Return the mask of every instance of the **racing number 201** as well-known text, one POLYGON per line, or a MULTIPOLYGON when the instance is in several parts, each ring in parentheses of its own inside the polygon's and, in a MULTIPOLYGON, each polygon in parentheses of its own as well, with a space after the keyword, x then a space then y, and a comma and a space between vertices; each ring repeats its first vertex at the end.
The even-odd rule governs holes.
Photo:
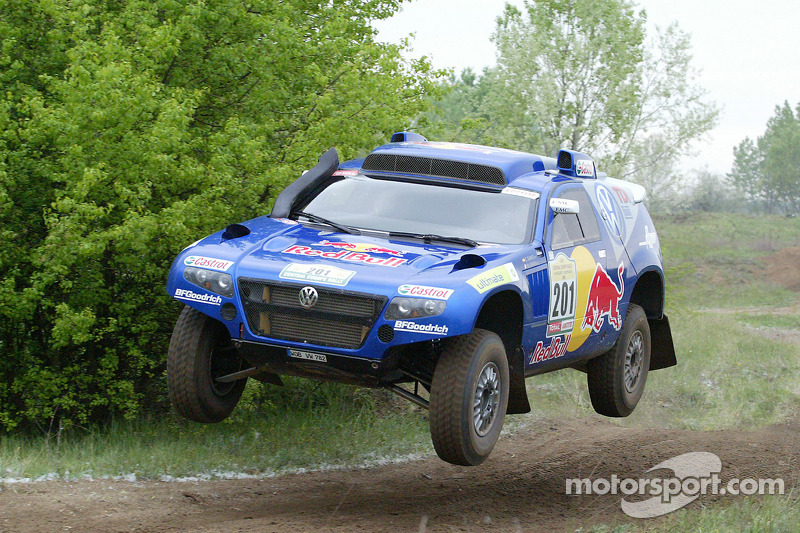
POLYGON ((575 280, 552 284, 552 288, 553 292, 551 300, 553 303, 551 314, 551 319, 559 319, 567 317, 574 317, 576 304, 575 291, 575 280))

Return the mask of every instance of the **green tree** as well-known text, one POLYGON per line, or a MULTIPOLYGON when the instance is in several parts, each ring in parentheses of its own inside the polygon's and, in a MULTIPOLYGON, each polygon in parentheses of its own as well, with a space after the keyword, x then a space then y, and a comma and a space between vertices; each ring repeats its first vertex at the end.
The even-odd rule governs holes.
POLYGON ((775 113, 767 122, 765 133, 754 141, 746 137, 734 150, 734 163, 729 177, 739 191, 770 213, 777 211, 796 214, 800 209, 800 154, 800 103, 795 111, 787 101, 781 106, 776 106, 775 113))
POLYGON ((0 234, 5 242, 0 262, 0 425, 10 428, 22 421, 45 421, 56 417, 79 422, 114 413, 131 415, 141 408, 148 385, 161 372, 168 336, 179 307, 164 294, 163 286, 170 261, 184 245, 228 223, 268 213, 274 196, 325 150, 336 145, 344 158, 360 155, 421 112, 438 76, 425 61, 404 62, 400 47, 376 43, 370 21, 390 16, 398 7, 398 0, 291 0, 283 1, 189 0, 123 1, 0 0, 0 234))
MULTIPOLYGON (((458 125, 467 119, 480 121, 485 126, 467 140, 495 142, 507 147, 553 156, 559 148, 569 148, 592 154, 612 175, 643 180, 656 168, 674 165, 676 159, 690 148, 691 142, 712 128, 718 115, 717 107, 704 101, 706 92, 697 84, 697 73, 691 66, 690 38, 674 24, 648 37, 645 30, 645 13, 636 11, 629 0, 527 0, 522 11, 509 4, 500 18, 493 38, 497 47, 498 65, 485 72, 469 93, 480 100, 464 107, 461 116, 454 120, 452 112, 442 117, 458 125)), ((463 85, 454 84, 453 91, 464 91, 463 85)), ((449 131, 460 134, 461 130, 451 127, 449 131)))

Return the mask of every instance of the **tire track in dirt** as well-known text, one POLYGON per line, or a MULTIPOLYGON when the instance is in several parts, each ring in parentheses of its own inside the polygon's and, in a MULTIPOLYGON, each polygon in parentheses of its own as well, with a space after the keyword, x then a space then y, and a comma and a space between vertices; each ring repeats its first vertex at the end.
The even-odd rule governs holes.
MULTIPOLYGON (((295 474, 272 479, 187 483, 91 481, 74 483, 52 482, 5 486, 0 494, 0 531, 102 531, 230 532, 335 530, 340 531, 482 531, 489 529, 516 531, 566 530, 595 524, 633 521, 620 511, 620 496, 580 496, 564 494, 566 478, 639 477, 659 462, 686 452, 709 451, 722 458, 722 478, 784 478, 787 493, 800 479, 800 423, 798 419, 755 431, 730 430, 706 432, 644 428, 624 428, 598 418, 585 421, 535 421, 536 430, 503 438, 485 464, 474 468, 452 466, 432 457, 419 461, 374 468, 295 474)), ((730 496, 701 496, 692 507, 730 496)))

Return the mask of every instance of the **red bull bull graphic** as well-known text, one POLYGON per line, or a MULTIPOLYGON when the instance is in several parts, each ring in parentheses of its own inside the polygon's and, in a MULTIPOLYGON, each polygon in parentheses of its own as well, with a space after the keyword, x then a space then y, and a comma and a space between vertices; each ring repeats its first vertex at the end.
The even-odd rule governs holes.
POLYGON ((326 259, 338 260, 366 264, 377 265, 389 267, 397 267, 406 263, 408 260, 397 257, 382 258, 373 256, 367 253, 352 251, 348 248, 336 251, 327 251, 316 249, 308 246, 294 245, 281 252, 283 253, 303 256, 308 257, 318 257, 326 259))
POLYGON ((599 263, 598 263, 590 286, 585 315, 581 325, 582 330, 590 328, 595 332, 599 332, 604 323, 606 317, 615 330, 620 330, 622 326, 622 318, 619 312, 618 306, 624 292, 624 264, 620 264, 618 269, 619 289, 599 263))
POLYGON ((383 254, 392 255, 397 257, 401 257, 405 255, 404 252, 386 248, 367 243, 334 242, 324 240, 317 245, 322 246, 328 246, 358 252, 383 254))

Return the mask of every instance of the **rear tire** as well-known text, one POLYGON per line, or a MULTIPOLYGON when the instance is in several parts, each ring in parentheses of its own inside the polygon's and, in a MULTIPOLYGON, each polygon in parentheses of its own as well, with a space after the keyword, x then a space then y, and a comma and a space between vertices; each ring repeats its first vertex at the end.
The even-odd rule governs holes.
POLYGON ((502 340, 494 333, 485 330, 477 329, 470 334, 453 339, 440 356, 432 380, 429 407, 429 418, 432 440, 438 456, 445 461, 456 465, 473 466, 482 463, 491 452, 501 432, 508 403, 510 385, 508 362, 502 340))
POLYGON ((229 334, 223 325, 198 311, 187 306, 182 311, 176 323, 170 342, 167 363, 167 378, 170 400, 180 415, 194 421, 204 423, 212 423, 221 421, 228 417, 237 404, 245 387, 247 378, 227 383, 216 382, 216 378, 242 370, 242 361, 232 344, 229 334))
POLYGON ((634 304, 630 304, 618 340, 608 352, 588 362, 587 371, 589 394, 596 413, 611 417, 626 417, 633 411, 643 394, 650 364, 651 346, 650 330, 647 318, 642 308, 634 304))

